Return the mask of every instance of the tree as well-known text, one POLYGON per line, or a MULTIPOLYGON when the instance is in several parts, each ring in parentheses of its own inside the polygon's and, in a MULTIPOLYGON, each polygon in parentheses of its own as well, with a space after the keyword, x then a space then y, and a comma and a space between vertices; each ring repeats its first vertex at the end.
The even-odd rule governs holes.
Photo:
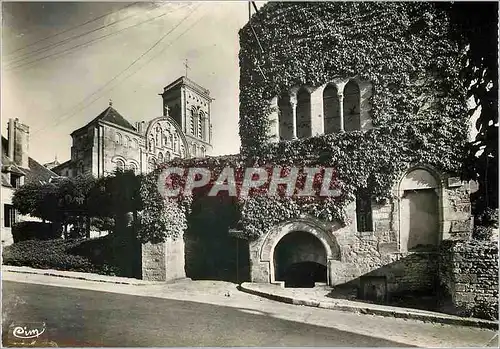
POLYGON ((17 189, 14 194, 13 199, 13 205, 21 214, 25 214, 55 223, 62 224, 64 233, 67 234, 67 225, 73 222, 78 230, 85 230, 87 237, 90 229, 88 202, 88 196, 91 188, 95 186, 95 179, 90 176, 82 176, 74 178, 65 178, 55 183, 29 183, 17 189), (84 229, 84 221, 88 221, 84 229))
POLYGON ((24 215, 29 215, 33 217, 39 218, 45 221, 60 221, 58 206, 58 189, 57 185, 50 183, 37 183, 29 183, 17 189, 14 193, 12 200, 13 206, 20 213, 24 215))
POLYGON ((465 178, 476 180, 479 184, 479 190, 472 196, 476 218, 489 209, 498 209, 498 71, 497 67, 498 57, 498 35, 497 31, 498 17, 498 2, 456 2, 451 5, 447 5, 451 15, 451 22, 455 30, 456 37, 463 45, 468 47, 466 58, 462 72, 465 86, 468 90, 468 97, 474 97, 475 106, 470 110, 470 117, 475 113, 480 113, 474 128, 478 132, 474 141, 469 144, 467 158, 465 162, 465 178))
POLYGON ((130 222, 129 215, 133 217, 132 222, 134 226, 137 221, 137 212, 141 210, 143 205, 140 195, 140 190, 141 176, 134 175, 133 171, 121 171, 117 170, 113 175, 105 177, 99 178, 89 193, 88 207, 90 216, 95 217, 106 217, 114 219, 115 227, 115 232, 120 233, 125 231, 130 222))

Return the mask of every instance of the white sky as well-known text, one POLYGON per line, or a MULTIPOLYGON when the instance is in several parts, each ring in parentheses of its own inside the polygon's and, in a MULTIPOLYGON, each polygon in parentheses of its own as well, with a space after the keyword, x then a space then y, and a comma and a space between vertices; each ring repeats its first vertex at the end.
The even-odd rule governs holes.
POLYGON ((17 117, 30 127, 30 156, 42 163, 53 161, 56 154, 60 162, 70 159, 71 132, 89 122, 108 106, 109 99, 113 100, 113 107, 132 123, 141 120, 150 120, 162 114, 161 92, 165 86, 185 73, 184 60, 188 58, 188 77, 210 90, 213 98, 212 113, 214 154, 226 154, 239 152, 238 115, 239 68, 238 63, 238 30, 248 21, 248 5, 247 1, 215 2, 177 2, 139 3, 118 12, 130 3, 119 2, 23 3, 3 3, 2 50, 2 135, 6 135, 7 119, 17 117), (179 23, 177 27, 143 57, 122 74, 117 75, 129 66, 179 23), (112 11, 111 15, 71 30, 67 30, 112 11), (120 22, 79 37, 74 37, 114 22, 120 22), (125 30, 117 31, 154 17, 158 18, 125 30), (116 33, 86 46, 87 42, 111 33, 116 33), (49 39, 43 38, 66 31, 49 39), (107 85, 110 80, 118 75, 116 79, 107 85))

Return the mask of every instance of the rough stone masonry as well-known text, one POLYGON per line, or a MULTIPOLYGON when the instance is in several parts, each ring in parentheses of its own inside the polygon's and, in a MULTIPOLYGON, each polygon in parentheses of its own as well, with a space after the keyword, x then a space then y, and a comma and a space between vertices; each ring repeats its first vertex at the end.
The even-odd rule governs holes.
POLYGON ((440 279, 443 286, 450 296, 456 313, 465 316, 471 316, 492 319, 498 319, 498 245, 497 241, 481 241, 472 240, 468 241, 447 241, 442 244, 441 249, 440 272, 440 279))

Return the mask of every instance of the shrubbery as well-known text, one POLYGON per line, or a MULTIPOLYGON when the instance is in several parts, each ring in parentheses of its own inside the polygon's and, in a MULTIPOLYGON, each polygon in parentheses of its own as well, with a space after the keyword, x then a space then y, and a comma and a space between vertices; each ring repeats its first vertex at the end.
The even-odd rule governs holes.
POLYGON ((475 225, 472 237, 477 240, 489 240, 492 238, 494 229, 498 228, 498 210, 488 208, 484 212, 479 215, 475 216, 475 225))
POLYGON ((107 275, 132 276, 124 274, 114 263, 114 258, 110 256, 112 239, 107 236, 99 239, 85 239, 65 240, 61 239, 44 241, 34 240, 22 241, 9 246, 5 247, 3 251, 3 262, 5 265, 24 266, 42 269, 49 269, 95 273, 107 275))
POLYGON ((54 239, 61 238, 62 233, 61 226, 53 223, 48 223, 33 221, 24 221, 13 224, 12 231, 13 239, 15 243, 22 241, 29 240, 49 240, 54 239))

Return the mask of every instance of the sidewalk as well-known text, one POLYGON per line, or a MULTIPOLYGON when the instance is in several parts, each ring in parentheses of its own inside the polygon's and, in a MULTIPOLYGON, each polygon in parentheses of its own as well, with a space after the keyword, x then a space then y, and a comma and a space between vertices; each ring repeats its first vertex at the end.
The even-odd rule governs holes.
MULTIPOLYGON (((8 281, 68 288, 74 288, 98 292, 105 292, 144 297, 150 297, 204 304, 209 304, 232 308, 239 312, 253 314, 262 316, 261 322, 270 317, 300 323, 340 330, 393 341, 411 346, 424 347, 498 347, 497 331, 481 327, 450 325, 437 322, 412 320, 408 318, 398 318, 393 316, 361 315, 362 312, 345 311, 314 306, 298 306, 281 301, 275 301, 261 296, 239 291, 236 284, 222 281, 181 279, 173 282, 150 282, 134 279, 71 272, 3 266, 2 281, 8 281)), ((317 288, 314 297, 320 298, 328 292, 317 288)), ((18 300, 23 298, 21 293, 12 296, 18 300)), ((297 298, 301 290, 295 288, 294 293, 297 298)), ((237 315, 234 321, 239 321, 237 315)))
POLYGON ((27 267, 12 266, 6 265, 2 265, 2 271, 6 271, 25 274, 30 274, 51 276, 74 279, 91 281, 107 283, 129 285, 147 285, 158 284, 158 282, 150 282, 138 279, 132 278, 111 276, 89 273, 80 272, 64 271, 49 269, 38 269, 27 267))
POLYGON ((259 283, 243 283, 236 289, 235 284, 207 281, 199 281, 187 284, 182 281, 191 279, 178 280, 172 283, 146 281, 132 278, 109 276, 89 273, 53 270, 49 269, 37 269, 33 268, 2 265, 2 271, 20 274, 28 274, 96 282, 107 284, 135 286, 158 286, 153 288, 146 288, 140 292, 146 295, 153 296, 161 289, 172 298, 178 298, 199 300, 199 288, 204 290, 202 298, 219 297, 231 291, 234 299, 237 289, 246 293, 284 303, 313 307, 360 314, 365 314, 446 324, 483 328, 487 329, 498 330, 499 322, 473 318, 468 318, 422 310, 366 303, 340 299, 333 299, 325 296, 331 291, 327 287, 317 287, 312 289, 284 288, 278 285, 259 283), (224 284, 222 290, 219 284, 224 284))
POLYGON ((452 325, 456 325, 476 327, 498 330, 499 326, 499 322, 473 318, 468 318, 428 311, 415 309, 373 304, 340 299, 333 299, 325 296, 331 291, 324 287, 318 287, 311 289, 298 289, 284 288, 278 285, 259 283, 251 283, 245 282, 238 288, 242 291, 270 299, 291 304, 357 313, 416 320, 427 322, 434 322, 452 325))

